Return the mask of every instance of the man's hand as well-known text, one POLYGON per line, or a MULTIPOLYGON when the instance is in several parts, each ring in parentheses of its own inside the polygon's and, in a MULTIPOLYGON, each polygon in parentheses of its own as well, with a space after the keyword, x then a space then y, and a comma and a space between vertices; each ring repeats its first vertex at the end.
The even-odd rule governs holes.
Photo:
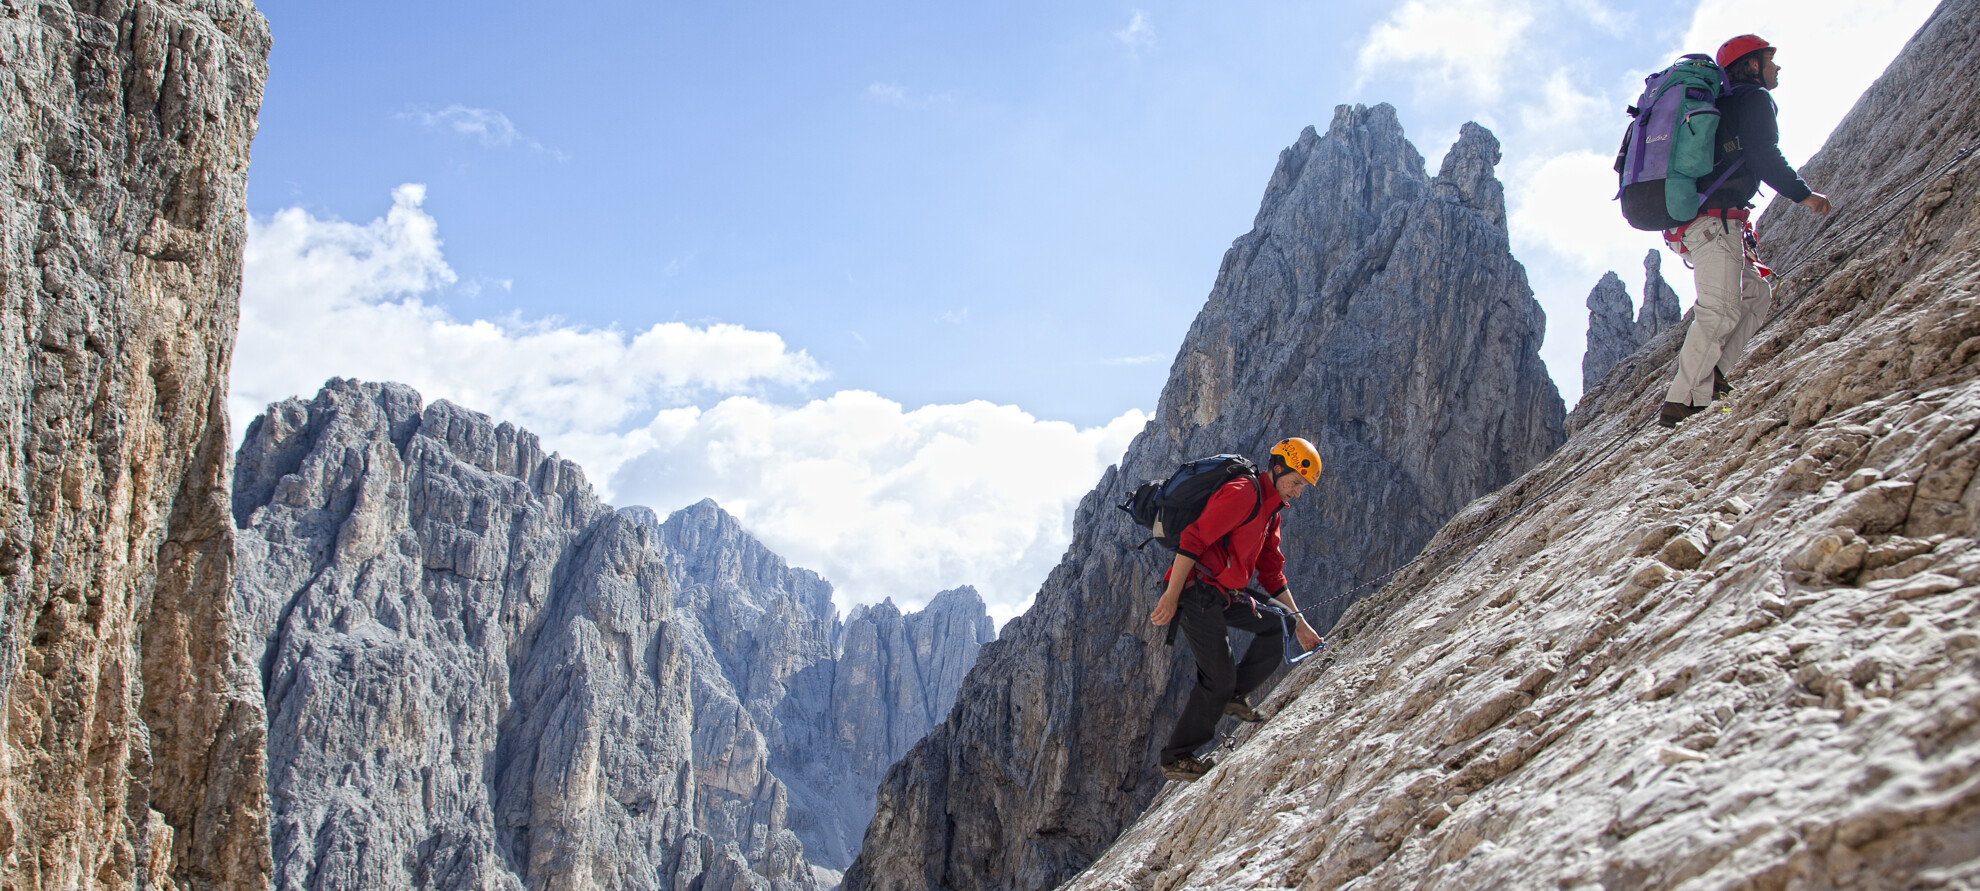
POLYGON ((1820 214, 1826 215, 1832 211, 1832 205, 1829 199, 1823 193, 1812 193, 1807 198, 1803 199, 1798 203, 1820 214))
POLYGON ((1310 650, 1319 645, 1322 637, 1306 622, 1302 616, 1297 621, 1295 628, 1295 635, 1303 650, 1310 650))
POLYGON ((1164 592, 1150 616, 1151 623, 1157 626, 1163 626, 1172 621, 1177 611, 1180 594, 1196 565, 1196 560, 1178 552, 1173 560, 1164 592))

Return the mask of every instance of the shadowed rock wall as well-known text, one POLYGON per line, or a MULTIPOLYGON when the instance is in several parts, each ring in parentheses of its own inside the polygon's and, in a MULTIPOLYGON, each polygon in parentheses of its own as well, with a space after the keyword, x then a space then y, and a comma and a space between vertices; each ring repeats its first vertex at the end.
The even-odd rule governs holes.
POLYGON ((111 2, 11 4, 0 11, 0 169, 0 420, 0 670, 5 746, 0 752, 0 885, 10 888, 261 888, 268 877, 262 715, 249 663, 230 648, 232 532, 225 505, 228 440, 224 400, 238 307, 249 147, 266 77, 267 24, 248 2, 111 2))

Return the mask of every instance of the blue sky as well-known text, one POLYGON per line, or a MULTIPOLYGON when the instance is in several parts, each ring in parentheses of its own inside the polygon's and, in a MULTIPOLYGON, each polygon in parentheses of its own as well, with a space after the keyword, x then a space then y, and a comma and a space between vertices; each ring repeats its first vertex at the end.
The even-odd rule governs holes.
POLYGON ((1398 3, 610 4, 270 2, 261 4, 276 38, 250 178, 251 244, 232 408, 238 425, 269 400, 309 393, 330 374, 397 380, 527 426, 582 463, 610 499, 670 510, 712 495, 779 551, 839 584, 842 606, 891 596, 910 605, 951 584, 977 583, 1001 620, 1015 613, 1065 547, 1071 506, 1140 427, 1231 240, 1247 230, 1279 151, 1345 102, 1392 102, 1433 170, 1462 122, 1478 119, 1502 138, 1515 248, 1551 321, 1544 355, 1570 404, 1578 394, 1586 291, 1610 268, 1639 292, 1641 257, 1657 240, 1621 225, 1606 168, 1627 102, 1649 69, 1748 29, 1782 43, 1784 148, 1800 164, 1931 8, 1922 0, 1683 4, 1589 0, 1408 0, 1398 3))

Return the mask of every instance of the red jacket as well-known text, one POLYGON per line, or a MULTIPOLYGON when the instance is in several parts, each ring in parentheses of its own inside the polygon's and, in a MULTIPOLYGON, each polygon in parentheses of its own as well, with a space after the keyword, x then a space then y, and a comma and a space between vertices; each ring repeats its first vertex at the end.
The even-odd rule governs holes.
POLYGON ((1242 590, 1250 581, 1254 572, 1267 593, 1275 596, 1287 588, 1280 542, 1279 512, 1285 503, 1276 489, 1262 478, 1239 477, 1223 485, 1211 495, 1198 519, 1183 531, 1178 552, 1197 560, 1196 581, 1206 581, 1228 591, 1242 590), (1256 505, 1256 515, 1247 520, 1256 505))

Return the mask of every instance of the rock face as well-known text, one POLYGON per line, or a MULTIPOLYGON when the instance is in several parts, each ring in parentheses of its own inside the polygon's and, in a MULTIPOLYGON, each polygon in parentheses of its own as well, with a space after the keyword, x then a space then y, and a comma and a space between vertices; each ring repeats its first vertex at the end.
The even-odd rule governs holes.
POLYGON ((1522 480, 1462 512, 1439 537, 1452 542, 1566 481, 1566 487, 1478 539, 1482 549, 1406 574, 1344 618, 1332 656, 1300 664, 1267 705, 1276 715, 1200 783, 1175 788, 1070 888, 1962 888, 1980 886, 1980 660, 1980 550, 1980 348, 1980 157, 1924 184, 1882 218, 1867 211, 1957 155, 1980 131, 1980 1, 1945 2, 1803 171, 1839 204, 1830 222, 1778 200, 1762 220, 1763 252, 1789 273, 1777 293, 1781 316, 1757 335, 1724 411, 1701 414, 1672 431, 1643 426, 1672 376, 1678 336, 1653 340, 1645 366, 1583 400, 1569 444, 1522 480))
POLYGON ((1646 254, 1644 262, 1644 297, 1635 326, 1640 340, 1645 343, 1665 331, 1680 325, 1684 319, 1677 294, 1661 274, 1661 251, 1653 247, 1646 254))
POLYGON ((906 617, 890 604, 859 610, 841 627, 825 580, 782 561, 709 500, 661 520, 644 507, 616 511, 598 501, 576 465, 544 454, 531 434, 396 385, 332 381, 314 401, 278 403, 252 425, 238 458, 234 492, 243 646, 259 653, 268 706, 276 888, 596 888, 809 889, 819 885, 811 863, 842 869, 856 852, 882 771, 937 721, 991 629, 981 599, 969 588, 946 593, 906 617))
POLYGON ((335 380, 312 401, 275 404, 251 425, 237 461, 234 495, 243 635, 262 644, 261 673, 269 714, 269 788, 276 889, 815 888, 800 845, 784 824, 782 786, 759 771, 747 808, 700 794, 729 753, 703 750, 692 691, 696 648, 707 646, 675 612, 653 529, 600 503, 576 466, 542 451, 533 435, 441 401, 427 406, 405 386, 335 380))
POLYGON ((979 594, 967 587, 938 594, 923 610, 903 615, 892 603, 857 607, 841 625, 831 602, 831 585, 809 570, 790 567, 707 499, 660 522, 645 508, 626 509, 656 529, 681 616, 692 631, 696 751, 725 752, 720 761, 696 762, 703 822, 735 822, 729 813, 783 807, 811 862, 839 871, 851 863, 873 811, 874 793, 885 771, 946 714, 967 669, 994 631, 979 594), (760 791, 781 780, 775 801, 760 791))
POLYGON ((266 76, 267 27, 250 3, 233 0, 12 4, 0 18, 0 125, 7 184, 0 209, 0 567, 5 747, 0 758, 0 887, 259 889, 268 873, 262 716, 249 662, 230 648, 232 531, 225 508, 228 437, 223 402, 237 316, 249 148, 266 76))
POLYGON ((1596 390, 1613 367, 1662 332, 1678 326, 1683 320, 1676 293, 1660 275, 1660 253, 1654 249, 1645 256, 1644 302, 1632 321, 1632 306, 1624 284, 1613 271, 1605 274, 1586 300, 1590 313, 1582 370, 1584 392, 1596 390))
POLYGON ((1564 439, 1562 403, 1537 356, 1544 318, 1508 248, 1502 189, 1492 175, 1499 147, 1489 132, 1469 124, 1432 179, 1387 105, 1339 109, 1326 137, 1309 129, 1281 155, 1253 229, 1228 251, 1210 299, 1187 335, 1151 424, 1078 508, 1073 543, 1028 610, 985 649, 946 721, 888 773, 864 848, 843 886, 855 889, 1026 889, 1054 887, 1077 873, 1141 812, 1162 786, 1155 763, 1194 676, 1184 648, 1168 649, 1147 617, 1167 555, 1133 550, 1147 535, 1111 506, 1141 480, 1165 475, 1186 458, 1234 450, 1261 457, 1278 438, 1300 434, 1316 442, 1327 467, 1319 486, 1284 516, 1290 587, 1324 628, 1357 585, 1403 563, 1469 500, 1509 482, 1564 439))

